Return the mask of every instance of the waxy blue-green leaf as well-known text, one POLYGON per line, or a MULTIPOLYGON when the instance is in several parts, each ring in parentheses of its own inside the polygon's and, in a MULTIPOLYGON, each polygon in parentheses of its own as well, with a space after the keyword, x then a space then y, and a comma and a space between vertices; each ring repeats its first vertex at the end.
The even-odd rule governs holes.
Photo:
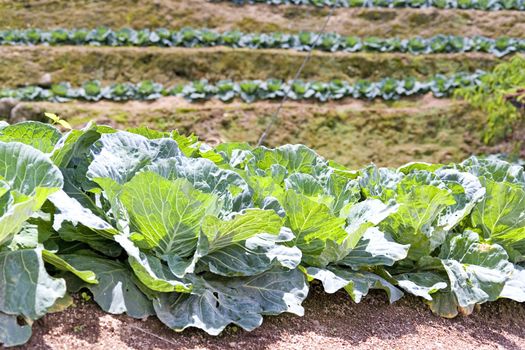
POLYGON ((26 343, 30 338, 32 333, 31 326, 27 325, 19 325, 18 321, 17 316, 4 314, 5 313, 0 312, 0 345, 7 347, 22 345, 26 343))
POLYGON ((146 166, 157 160, 181 156, 182 154, 176 142, 171 139, 157 139, 151 140, 139 135, 121 131, 101 135, 100 139, 93 144, 91 151, 93 159, 88 168, 87 175, 88 179, 108 178, 120 184, 124 184, 130 180, 136 173, 146 166))
POLYGON ((59 258, 75 268, 81 270, 88 269, 94 272, 98 281, 96 284, 86 283, 77 284, 77 288, 80 287, 89 289, 93 295, 94 299, 104 311, 114 314, 120 314, 125 313, 130 316, 136 318, 143 318, 154 314, 152 302, 144 295, 136 284, 132 273, 127 266, 119 262, 104 258, 77 254, 59 255, 59 258))
MULTIPOLYGON (((354 253, 356 257, 361 256, 362 259, 365 256, 372 257, 365 252, 367 244, 371 241, 361 242, 361 247, 356 247, 367 230, 378 224, 397 210, 397 205, 390 203, 388 205, 376 199, 367 199, 363 201, 350 206, 342 211, 339 216, 345 217, 347 225, 345 228, 346 236, 343 240, 338 242, 328 241, 324 250, 318 260, 319 265, 324 266, 332 262, 339 262, 346 258, 354 249, 358 248, 354 253)), ((395 250, 396 245, 391 246, 395 250)), ((356 260, 356 264, 360 263, 356 260)))
POLYGON ((448 278, 438 273, 430 271, 421 272, 407 273, 395 276, 396 279, 400 288, 413 295, 421 297, 432 302, 434 293, 435 293, 448 287, 448 278))
POLYGON ((195 282, 196 286, 191 294, 181 294, 173 293, 160 295, 159 299, 154 301, 155 310, 159 319, 170 328, 180 331, 190 327, 200 328, 210 334, 218 336, 228 324, 234 324, 246 330, 252 330, 261 325, 264 315, 276 315, 287 312, 302 316, 304 312, 301 303, 307 297, 308 289, 304 274, 298 270, 290 270, 274 269, 255 276, 249 277, 226 278, 206 275, 202 277, 197 277, 195 282))
POLYGON ((348 266, 355 270, 369 266, 391 266, 397 261, 405 259, 409 251, 410 245, 404 245, 397 243, 378 229, 377 227, 372 227, 367 229, 358 243, 345 257, 337 262, 340 265, 348 266))
POLYGON ((220 168, 208 159, 197 158, 176 157, 172 158, 159 160, 153 164, 144 168, 144 171, 151 171, 157 173, 167 179, 172 180, 179 178, 185 178, 197 189, 203 192, 216 194, 221 199, 224 211, 233 212, 238 212, 250 206, 252 199, 252 192, 245 180, 239 175, 233 171, 220 168))
POLYGON ((302 253, 297 247, 289 247, 279 243, 289 242, 294 239, 293 233, 284 227, 278 235, 266 234, 259 234, 250 238, 243 242, 238 242, 216 251, 205 255, 199 259, 199 264, 204 264, 210 272, 224 276, 251 276, 259 274, 272 268, 281 266, 290 269, 295 269, 301 262, 302 253))
POLYGON ((117 234, 118 230, 102 218, 96 215, 90 210, 82 206, 76 199, 71 197, 65 192, 61 190, 54 193, 49 197, 50 202, 54 204, 58 211, 54 214, 53 228, 57 231, 59 231, 64 221, 68 221, 74 226, 80 224, 98 233, 102 236, 111 239, 113 235, 117 234))
POLYGON ((460 166, 470 173, 480 178, 484 177, 495 182, 506 182, 525 185, 525 171, 523 167, 498 159, 491 159, 483 158, 471 157, 460 164, 460 166))
POLYGON ((440 215, 437 225, 447 232, 451 230, 463 220, 468 215, 474 207, 484 196, 486 191, 477 177, 471 174, 451 169, 441 169, 435 172, 441 181, 443 181, 450 190, 456 203, 453 205, 447 207, 442 215, 440 215))
POLYGON ((373 273, 364 271, 356 271, 336 266, 331 266, 324 269, 313 267, 309 267, 306 269, 309 276, 322 282, 325 292, 332 294, 343 288, 344 288, 355 302, 359 303, 363 297, 367 295, 370 289, 381 289, 385 291, 389 298, 389 302, 392 303, 400 299, 404 294, 392 284, 383 278, 373 273))
POLYGON ((456 236, 450 239, 443 247, 439 256, 450 280, 450 288, 456 297, 459 307, 470 307, 476 304, 496 300, 500 295, 504 287, 506 282, 510 279, 513 272, 513 266, 508 260, 508 256, 505 250, 500 246, 495 244, 481 243, 477 233, 470 231, 465 231, 462 235, 456 236))
MULTIPOLYGON (((203 220, 195 254, 192 259, 182 259, 178 256, 171 254, 163 256, 171 270, 177 276, 182 277, 186 274, 194 272, 196 263, 207 264, 212 272, 223 275, 240 276, 248 276, 267 270, 282 258, 286 263, 287 259, 286 254, 296 255, 298 251, 296 247, 291 248, 283 247, 279 250, 275 243, 284 239, 280 234, 283 221, 275 212, 270 210, 249 209, 228 220, 222 220, 213 216, 206 216, 203 220)), ((293 235, 289 236, 286 241, 293 239, 293 235)))
POLYGON ((359 180, 358 180, 365 198, 373 198, 380 199, 384 201, 388 201, 396 196, 395 191, 399 182, 404 176, 404 174, 396 170, 387 168, 377 168, 374 164, 366 168, 361 170, 359 180))
POLYGON ((122 253, 122 247, 112 239, 104 238, 106 237, 85 226, 81 225, 74 226, 71 222, 63 222, 60 227, 56 232, 62 241, 73 243, 84 243, 97 252, 98 252, 110 257, 119 257, 122 253))
POLYGON ((45 315, 48 309, 52 307, 58 299, 64 296, 66 289, 64 280, 51 277, 46 271, 42 257, 41 249, 26 249, 17 251, 4 251, 0 252, 0 312, 11 315, 21 315, 31 320, 35 320, 45 315))
POLYGON ((514 270, 509 278, 500 294, 500 298, 506 298, 514 300, 518 302, 525 302, 525 270, 522 266, 515 265, 514 270))
POLYGON ((385 204, 379 200, 375 199, 367 199, 353 205, 346 211, 340 213, 346 220, 347 225, 344 229, 352 239, 354 247, 367 229, 380 223, 398 210, 398 205, 392 202, 385 204))

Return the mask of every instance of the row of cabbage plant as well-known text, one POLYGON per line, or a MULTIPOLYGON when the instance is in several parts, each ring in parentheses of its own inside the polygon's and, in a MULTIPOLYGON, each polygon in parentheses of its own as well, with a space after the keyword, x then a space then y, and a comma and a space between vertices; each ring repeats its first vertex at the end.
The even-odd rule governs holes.
MULTIPOLYGON (((289 313, 302 316, 311 281, 318 280, 327 294, 345 290, 357 304, 373 289, 382 290, 391 303, 411 294, 428 304, 433 313, 445 317, 470 314, 483 304, 503 298, 525 303, 525 174, 522 166, 494 159, 471 158, 456 164, 409 163, 398 168, 380 168, 373 165, 355 171, 328 160, 304 145, 284 145, 276 148, 256 147, 237 142, 210 146, 176 132, 157 131, 142 127, 125 131, 91 123, 80 130, 61 131, 48 124, 29 122, 12 125, 0 124, 0 345, 13 346, 27 342, 31 336, 31 325, 47 313, 65 309, 73 303, 71 293, 86 293, 106 312, 140 319, 155 316, 166 326, 179 332, 193 327, 218 336, 229 324, 250 331, 261 325, 265 316, 289 313)), ((49 117, 67 127, 56 115, 49 117)))
POLYGON ((424 8, 453 9, 469 9, 489 11, 508 10, 522 11, 525 10, 525 1, 521 0, 210 0, 210 2, 223 2, 228 1, 238 5, 261 3, 275 5, 310 5, 320 7, 326 7, 363 8, 424 8))
POLYGON ((270 33, 244 33, 236 30, 223 32, 206 29, 185 28, 172 31, 164 28, 135 30, 127 28, 115 30, 104 27, 93 29, 67 29, 45 30, 36 29, 8 30, 0 31, 0 45, 82 45, 105 46, 148 46, 171 47, 206 47, 225 46, 235 48, 263 49, 267 48, 305 51, 318 50, 332 52, 340 51, 349 52, 397 52, 415 54, 481 52, 489 53, 501 57, 514 52, 525 52, 525 39, 504 37, 494 39, 481 36, 467 37, 448 35, 439 35, 428 38, 416 37, 403 39, 395 37, 391 38, 346 36, 335 33, 326 33, 302 32, 295 34, 278 32, 270 33))
POLYGON ((460 73, 451 76, 437 75, 427 81, 419 81, 414 78, 399 79, 387 78, 377 82, 371 82, 367 80, 360 80, 354 83, 341 80, 333 80, 329 82, 307 81, 300 80, 285 82, 276 79, 262 80, 247 80, 239 82, 223 80, 214 84, 204 80, 178 84, 171 87, 165 87, 161 84, 150 81, 144 81, 136 84, 130 83, 116 83, 105 87, 98 81, 90 81, 77 88, 66 82, 55 84, 48 88, 44 88, 37 86, 28 86, 11 89, 0 89, 0 98, 9 97, 25 101, 44 101, 63 102, 75 99, 91 101, 110 100, 115 101, 138 100, 154 100, 164 96, 179 96, 195 102, 215 98, 225 102, 239 98, 246 102, 261 100, 282 99, 285 95, 292 100, 316 100, 320 102, 345 98, 394 100, 404 97, 425 94, 430 92, 436 97, 448 97, 456 88, 479 85, 484 72, 480 71, 472 74, 460 73))

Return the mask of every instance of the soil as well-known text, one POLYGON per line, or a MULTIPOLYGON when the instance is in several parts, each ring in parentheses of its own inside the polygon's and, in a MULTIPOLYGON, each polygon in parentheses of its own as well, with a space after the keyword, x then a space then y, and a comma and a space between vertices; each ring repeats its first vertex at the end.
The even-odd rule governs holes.
MULTIPOLYGON (((186 0, 125 0, 113 1, 73 0, 69 1, 47 0, 28 0, 22 1, 0 0, 0 28, 12 28, 35 27, 44 28, 71 27, 95 27, 101 25, 117 28, 125 27, 144 28, 164 27, 171 28, 180 28, 186 26, 215 28, 219 30, 239 29, 248 32, 286 31, 291 32, 319 30, 328 13, 327 9, 322 9, 310 6, 272 6, 259 4, 255 6, 235 6, 228 2, 220 4, 212 3, 206 0, 191 0, 191 4, 186 0)), ((341 8, 336 10, 328 25, 327 30, 347 35, 409 37, 414 35, 429 36, 441 34, 472 36, 479 35, 494 37, 506 35, 520 37, 525 31, 525 12, 515 11, 494 11, 422 9, 347 9, 341 8)))
POLYGON ((451 319, 444 319, 434 315, 421 301, 412 297, 407 297, 389 306, 386 296, 379 292, 372 293, 359 304, 355 304, 344 291, 329 295, 323 292, 319 286, 314 286, 304 304, 305 316, 286 315, 266 317, 262 326, 249 333, 235 327, 229 327, 218 337, 212 337, 199 330, 192 329, 179 333, 173 332, 154 318, 146 320, 137 320, 126 317, 106 314, 93 303, 76 300, 76 306, 64 312, 47 315, 33 326, 33 338, 22 349, 219 349, 438 349, 442 350, 453 349, 507 349, 512 350, 525 349, 525 305, 503 300, 483 305, 470 316, 451 319))

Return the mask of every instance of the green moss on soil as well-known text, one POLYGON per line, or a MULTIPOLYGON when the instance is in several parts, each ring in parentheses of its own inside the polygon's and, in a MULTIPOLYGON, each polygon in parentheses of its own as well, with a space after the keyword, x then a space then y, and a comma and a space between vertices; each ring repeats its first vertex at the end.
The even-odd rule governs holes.
MULTIPOLYGON (((340 105, 321 105, 302 103, 288 103, 282 111, 280 123, 274 127, 267 141, 268 145, 275 146, 287 143, 302 143, 314 148, 322 155, 353 167, 363 166, 372 161, 380 165, 396 166, 411 161, 447 162, 460 160, 475 152, 479 146, 480 130, 483 124, 481 115, 470 110, 463 102, 426 99, 414 100, 410 108, 388 106, 382 103, 346 102, 340 105)), ((66 103, 62 104, 44 103, 23 103, 34 110, 55 112, 77 126, 91 119, 119 127, 131 127, 145 124, 151 127, 164 130, 178 129, 186 133, 194 133, 210 143, 226 141, 244 141, 255 143, 277 106, 272 103, 258 103, 249 105, 238 103, 227 105, 215 102, 193 105, 177 98, 170 98, 151 103, 66 103)))
MULTIPOLYGON (((224 79, 240 80, 245 79, 265 79, 270 78, 291 79, 302 62, 306 53, 297 52, 289 50, 258 50, 221 48, 199 49, 159 48, 108 48, 86 47, 40 47, 0 47, 0 56, 2 60, 0 67, 0 85, 9 86, 38 83, 43 74, 50 73, 54 82, 69 81, 77 85, 91 79, 97 79, 104 82, 125 81, 137 82, 143 80, 150 79, 167 84, 198 79, 207 79, 213 81, 224 79)), ((315 52, 301 75, 302 79, 327 81, 335 78, 355 80, 360 78, 378 80, 389 76, 399 78, 410 76, 425 78, 437 73, 450 74, 460 71, 489 70, 501 61, 492 55, 471 53, 467 54, 414 55, 406 54, 371 53, 340 53, 334 54, 315 52)))

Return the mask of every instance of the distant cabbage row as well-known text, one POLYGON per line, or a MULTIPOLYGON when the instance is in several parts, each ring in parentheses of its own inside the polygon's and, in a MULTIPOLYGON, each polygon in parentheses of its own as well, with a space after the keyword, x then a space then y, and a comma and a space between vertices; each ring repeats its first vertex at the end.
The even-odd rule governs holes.
POLYGON ((399 98, 432 92, 435 97, 443 97, 448 96, 456 89, 460 87, 479 85, 484 72, 479 71, 473 74, 460 73, 451 76, 437 75, 427 81, 419 81, 414 78, 409 78, 402 80, 387 78, 377 82, 372 82, 365 80, 360 80, 353 84, 340 80, 335 80, 328 82, 309 82, 300 80, 285 82, 273 78, 265 81, 257 80, 248 80, 240 82, 233 82, 229 80, 220 81, 215 84, 211 84, 204 80, 183 84, 178 84, 170 88, 164 88, 162 84, 149 81, 144 81, 137 84, 127 83, 118 83, 104 87, 97 81, 89 81, 79 88, 74 88, 68 83, 53 84, 49 89, 36 86, 30 86, 12 89, 0 89, 0 98, 9 97, 26 101, 45 101, 62 102, 74 99, 91 101, 108 100, 118 101, 133 100, 153 100, 165 96, 180 96, 192 101, 198 101, 216 98, 224 102, 240 98, 246 102, 252 102, 256 100, 264 100, 279 99, 287 94, 289 99, 298 100, 314 99, 322 102, 345 98, 368 99, 381 98, 387 100, 394 100, 399 98))
POLYGON ((265 48, 288 49, 303 51, 309 51, 315 49, 332 52, 338 51, 355 52, 361 51, 382 52, 399 52, 415 54, 481 52, 491 53, 499 57, 515 52, 525 52, 525 39, 502 37, 497 39, 493 39, 481 36, 467 37, 444 35, 439 35, 429 38, 414 37, 409 39, 391 38, 345 36, 334 33, 326 33, 321 35, 311 32, 303 32, 296 34, 288 34, 279 32, 271 33, 243 33, 239 31, 228 31, 222 33, 207 29, 200 29, 184 28, 180 30, 172 31, 162 28, 152 30, 148 29, 136 30, 127 28, 115 31, 105 27, 90 29, 58 29, 49 31, 37 29, 13 30, 0 31, 0 45, 37 45, 41 44, 56 45, 130 46, 189 47, 203 47, 224 46, 236 48, 250 48, 254 49, 265 48))
MULTIPOLYGON (((332 6, 338 7, 357 8, 361 7, 370 8, 378 7, 387 8, 426 8, 433 7, 443 9, 475 9, 488 11, 507 10, 516 10, 521 11, 525 10, 525 0, 228 0, 239 5, 248 4, 263 3, 275 5, 289 4, 298 5, 311 5, 319 7, 332 6)), ((211 2, 221 2, 224 0, 211 0, 211 2)))

